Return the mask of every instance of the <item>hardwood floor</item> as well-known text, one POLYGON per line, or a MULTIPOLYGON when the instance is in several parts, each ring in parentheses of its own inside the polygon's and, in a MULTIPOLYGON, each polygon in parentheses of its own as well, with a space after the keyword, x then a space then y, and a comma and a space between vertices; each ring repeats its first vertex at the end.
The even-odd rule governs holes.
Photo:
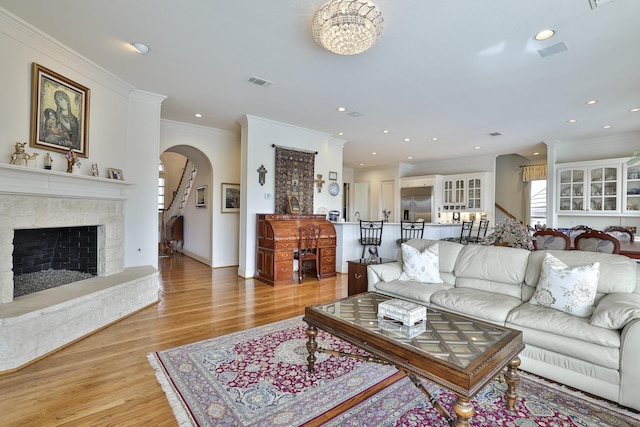
POLYGON ((147 353, 234 332, 303 314, 305 306, 332 300, 347 295, 347 274, 319 281, 314 278, 305 279, 304 283, 274 287, 252 279, 245 280, 236 276, 237 268, 212 269, 186 256, 176 255, 160 259, 160 302, 64 348, 21 370, 0 376, 0 426, 177 426, 169 405, 146 358, 147 353))

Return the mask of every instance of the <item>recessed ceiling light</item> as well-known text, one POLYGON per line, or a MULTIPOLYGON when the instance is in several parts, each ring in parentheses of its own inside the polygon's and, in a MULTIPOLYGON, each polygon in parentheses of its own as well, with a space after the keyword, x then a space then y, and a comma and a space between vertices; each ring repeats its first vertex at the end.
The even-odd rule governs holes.
POLYGON ((604 125, 603 127, 604 129, 608 129, 612 128, 612 125, 604 125))
POLYGON ((370 154, 375 155, 377 154, 377 152, 373 152, 370 154))
POLYGON ((147 54, 150 50, 149 46, 146 45, 146 44, 139 42, 132 42, 131 45, 138 53, 143 54, 147 54))
POLYGON ((410 142, 410 138, 404 138, 404 140, 402 141, 406 142, 410 142))
POLYGON ((413 156, 408 156, 407 159, 411 160, 412 158, 413 160, 413 156))
POLYGON ((628 111, 630 112, 636 112, 640 111, 640 108, 633 108, 628 111))
POLYGON ((200 118, 203 116, 201 115, 203 114, 197 113, 196 112, 195 117, 200 118))
POLYGON ((566 121, 568 122, 566 123, 572 124, 577 122, 577 120, 575 119, 570 119, 566 121))
POLYGON ((539 41, 546 40, 554 36, 555 32, 554 30, 550 29, 546 29, 539 32, 535 35, 535 39, 539 41))
POLYGON ((338 107, 337 110, 339 112, 343 112, 347 111, 347 108, 345 107, 338 107))
POLYGON ((360 163, 359 166, 364 166, 364 163, 360 163))
POLYGON ((431 138, 432 141, 436 141, 439 139, 436 137, 431 138))
POLYGON ((389 132, 389 130, 383 130, 383 133, 388 134, 389 132))
POLYGON ((539 155, 539 152, 534 152, 533 155, 535 156, 539 155))
POLYGON ((339 132, 338 134, 339 136, 343 136, 344 134, 344 132, 339 132))
POLYGON ((594 105, 598 103, 598 101, 596 100, 590 100, 586 102, 586 105, 594 105))
POLYGON ((482 148, 479 146, 475 146, 474 149, 478 150, 478 149, 482 148))

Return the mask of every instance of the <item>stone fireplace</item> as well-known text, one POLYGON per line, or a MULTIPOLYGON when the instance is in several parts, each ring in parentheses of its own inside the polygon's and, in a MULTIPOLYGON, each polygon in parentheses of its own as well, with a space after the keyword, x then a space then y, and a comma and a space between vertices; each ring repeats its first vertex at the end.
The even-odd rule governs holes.
POLYGON ((157 270, 151 266, 124 268, 124 211, 127 195, 128 182, 119 181, 11 165, 0 164, 0 278, 0 372, 18 368, 125 316, 156 302, 158 298, 157 270), (90 227, 96 230, 96 277, 14 298, 13 264, 14 240, 16 231, 55 228, 71 228, 90 227))

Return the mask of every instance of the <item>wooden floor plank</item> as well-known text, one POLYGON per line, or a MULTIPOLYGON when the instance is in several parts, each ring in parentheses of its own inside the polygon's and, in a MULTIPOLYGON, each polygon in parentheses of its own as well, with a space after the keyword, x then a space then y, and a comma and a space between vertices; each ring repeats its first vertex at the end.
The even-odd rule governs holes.
POLYGON ((18 371, 0 376, 0 426, 176 426, 175 418, 146 358, 148 353, 242 330, 304 314, 305 306, 333 300, 347 295, 347 275, 317 281, 313 278, 305 279, 304 283, 273 287, 253 279, 242 279, 236 275, 237 267, 212 269, 190 258, 178 254, 167 258, 160 258, 160 302, 91 335, 18 371))

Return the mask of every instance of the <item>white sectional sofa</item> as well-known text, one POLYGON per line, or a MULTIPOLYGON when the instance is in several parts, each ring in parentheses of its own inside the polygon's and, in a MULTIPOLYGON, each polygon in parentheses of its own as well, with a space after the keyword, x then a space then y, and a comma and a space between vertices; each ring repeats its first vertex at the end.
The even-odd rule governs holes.
MULTIPOLYGON (((521 354, 521 369, 585 391, 640 411, 640 273, 638 265, 634 260, 623 256, 579 251, 535 251, 497 246, 463 245, 452 242, 419 239, 405 243, 419 251, 437 246, 436 263, 442 283, 428 283, 399 280, 403 271, 402 251, 395 262, 368 266, 368 290, 459 313, 523 331, 523 337, 526 347, 521 354), (582 317, 543 305, 532 303, 532 298, 540 279, 543 261, 547 252, 569 267, 597 264, 597 289, 592 314, 582 317)), ((546 272, 549 264, 545 260, 546 272)))

